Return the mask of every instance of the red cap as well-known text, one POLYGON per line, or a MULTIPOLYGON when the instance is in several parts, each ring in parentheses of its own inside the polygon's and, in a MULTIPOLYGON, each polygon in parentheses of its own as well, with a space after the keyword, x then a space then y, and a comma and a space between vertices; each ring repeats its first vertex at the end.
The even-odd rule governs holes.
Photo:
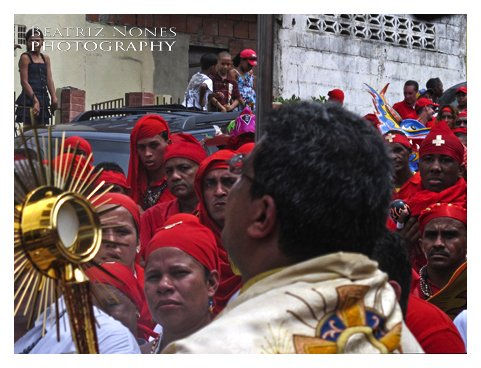
POLYGON ((434 126, 426 137, 421 143, 419 151, 419 157, 421 158, 426 155, 431 154, 441 154, 449 156, 455 159, 461 165, 463 161, 464 151, 464 147, 458 137, 456 137, 445 121, 441 121, 434 126))
POLYGON ((78 141, 78 149, 80 149, 85 152, 88 157, 92 152, 92 148, 89 142, 83 138, 78 136, 71 136, 67 138, 66 138, 64 143, 64 147, 67 148, 69 144, 71 147, 71 151, 73 154, 73 151, 78 141))
POLYGON ((456 204, 448 203, 436 203, 425 209, 420 213, 419 219, 420 233, 422 234, 426 225, 433 219, 443 217, 447 217, 455 219, 460 221, 466 225, 467 223, 467 209, 456 204))
POLYGON ((466 86, 462 86, 460 87, 456 90, 456 94, 458 93, 462 93, 467 94, 467 88, 466 86))
POLYGON ((420 98, 416 101, 415 105, 415 109, 417 110, 420 108, 427 106, 433 106, 438 107, 439 105, 435 103, 430 99, 426 98, 420 98))
POLYGON ((467 118, 467 110, 465 109, 463 110, 459 113, 457 117, 460 118, 467 118))
POLYGON ((404 146, 409 149, 412 149, 412 145, 404 134, 397 132, 391 132, 393 131, 389 132, 384 135, 384 139, 389 143, 398 143, 404 146))
POLYGON ((115 262, 102 263, 101 267, 110 273, 110 275, 96 267, 92 267, 84 271, 91 281, 110 285, 116 288, 132 300, 131 301, 136 305, 138 312, 142 310, 144 303, 142 295, 143 295, 143 291, 140 286, 131 269, 123 264, 115 262))
POLYGON ((219 258, 215 237, 210 229, 200 223, 199 218, 193 215, 184 213, 180 213, 172 216, 167 219, 163 227, 159 229, 147 245, 145 256, 147 263, 150 255, 156 250, 163 247, 173 247, 181 250, 190 255, 209 270, 216 270, 220 273, 219 258))
POLYGON ((195 162, 195 163, 200 164, 207 156, 207 154, 202 146, 196 138, 193 135, 181 133, 171 135, 172 144, 169 144, 165 150, 164 157, 164 162, 172 158, 176 157, 180 157, 188 159, 195 162))
POLYGON ((339 101, 342 104, 344 100, 344 92, 340 89, 334 89, 328 92, 328 96, 333 100, 339 101))
POLYGON ((452 130, 454 134, 458 133, 462 133, 467 135, 467 128, 465 127, 460 127, 456 128, 452 129, 452 130))
POLYGON ((240 58, 245 59, 247 59, 248 63, 253 66, 256 66, 257 64, 257 56, 255 51, 251 49, 245 49, 240 52, 240 58))
POLYGON ((82 155, 73 155, 73 153, 64 153, 55 157, 53 161, 53 168, 58 172, 62 173, 69 169, 71 163, 73 159, 73 162, 71 172, 72 177, 75 179, 81 178, 82 181, 88 179, 88 175, 91 171, 93 167, 91 163, 87 163, 86 157, 82 155))
POLYGON ((449 112, 453 113, 452 107, 448 106, 444 106, 446 107, 442 108, 441 113, 444 112, 449 112))
POLYGON ((126 195, 119 193, 105 193, 100 199, 96 201, 96 206, 97 205, 106 201, 109 200, 105 205, 109 205, 113 204, 116 205, 120 205, 129 211, 130 215, 131 214, 135 224, 138 231, 140 230, 140 214, 139 209, 137 205, 131 198, 126 195))
POLYGON ((109 184, 107 185, 113 184, 117 185, 125 189, 125 190, 129 190, 130 188, 128 184, 127 183, 125 175, 122 173, 117 171, 107 170, 102 171, 102 172, 97 180, 96 185, 100 184, 100 182, 105 181, 105 184, 109 184))

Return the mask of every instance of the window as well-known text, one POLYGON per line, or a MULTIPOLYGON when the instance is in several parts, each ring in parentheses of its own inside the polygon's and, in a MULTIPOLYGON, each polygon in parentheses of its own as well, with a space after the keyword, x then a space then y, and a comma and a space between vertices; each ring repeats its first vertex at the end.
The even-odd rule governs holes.
POLYGON ((402 47, 411 48, 415 48, 432 51, 436 51, 436 30, 434 24, 411 19, 404 16, 381 14, 328 14, 324 15, 310 15, 306 17, 306 30, 318 33, 328 33, 353 38, 378 41, 402 47))

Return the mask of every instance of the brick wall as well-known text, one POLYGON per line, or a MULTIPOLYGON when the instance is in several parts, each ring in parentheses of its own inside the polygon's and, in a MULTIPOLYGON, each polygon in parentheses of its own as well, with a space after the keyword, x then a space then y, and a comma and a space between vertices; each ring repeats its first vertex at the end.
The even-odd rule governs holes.
POLYGON ((257 31, 257 15, 253 14, 243 15, 230 14, 226 15, 217 14, 213 15, 188 15, 174 14, 170 15, 162 14, 136 14, 108 15, 90 14, 86 16, 87 21, 104 23, 112 25, 123 25, 139 27, 176 27, 176 32, 182 33, 190 35, 190 45, 223 48, 227 49, 234 55, 245 48, 249 48, 256 49, 257 31))
POLYGON ((79 89, 72 87, 66 87, 61 89, 61 123, 68 123, 74 118, 81 113, 85 111, 85 102, 86 94, 84 90, 79 89))

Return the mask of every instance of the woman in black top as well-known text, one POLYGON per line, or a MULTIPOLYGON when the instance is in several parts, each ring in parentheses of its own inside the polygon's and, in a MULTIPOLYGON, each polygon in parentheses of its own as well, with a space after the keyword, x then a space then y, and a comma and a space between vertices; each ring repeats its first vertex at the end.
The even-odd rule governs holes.
POLYGON ((50 108, 53 114, 57 107, 57 99, 53 80, 51 70, 50 58, 40 52, 43 44, 43 34, 39 28, 32 28, 26 34, 26 41, 27 51, 21 55, 19 62, 19 67, 22 91, 16 101, 17 106, 15 122, 22 122, 26 125, 47 124, 51 116, 50 108))

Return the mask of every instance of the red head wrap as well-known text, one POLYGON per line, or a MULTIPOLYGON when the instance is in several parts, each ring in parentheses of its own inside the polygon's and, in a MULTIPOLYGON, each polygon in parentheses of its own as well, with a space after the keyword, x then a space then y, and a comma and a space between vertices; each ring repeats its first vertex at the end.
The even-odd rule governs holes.
POLYGON ((146 247, 146 258, 147 262, 151 253, 162 247, 173 247, 181 250, 190 255, 209 270, 215 270, 220 271, 218 251, 216 245, 216 240, 212 232, 206 226, 202 225, 197 217, 193 215, 184 213, 179 213, 168 218, 163 227, 158 230, 146 247))
POLYGON ((243 153, 241 154, 247 155, 251 153, 255 146, 255 143, 251 143, 246 143, 241 146, 236 150, 239 153, 243 153))
POLYGON ((462 93, 467 94, 467 88, 466 86, 462 86, 460 87, 456 90, 456 94, 458 93, 462 93))
POLYGON ((147 175, 139 159, 137 151, 137 142, 142 139, 151 138, 167 130, 167 132, 170 138, 170 131, 167 123, 160 115, 152 114, 147 114, 138 120, 131 132, 130 139, 130 157, 127 181, 131 189, 131 195, 135 202, 139 204, 142 194, 147 190, 147 175))
POLYGON ((458 114, 458 118, 467 118, 467 110, 465 109, 463 110, 458 114))
POLYGON ((129 190, 130 188, 128 185, 124 174, 120 172, 117 171, 107 170, 102 171, 102 172, 97 180, 97 186, 101 181, 105 181, 106 184, 114 184, 119 186, 125 189, 125 190, 129 190))
POLYGON ((198 164, 200 164, 207 156, 206 152, 202 146, 195 137, 189 134, 179 133, 171 135, 172 143, 166 149, 164 156, 164 163, 171 158, 177 157, 184 158, 188 159, 198 164))
POLYGON ((467 128, 465 127, 460 127, 452 129, 452 131, 454 134, 459 133, 467 134, 467 128))
POLYGON ((80 149, 85 152, 87 157, 88 157, 91 152, 92 154, 92 149, 90 144, 88 141, 81 137, 77 136, 71 136, 67 138, 66 137, 64 144, 65 149, 69 144, 71 147, 71 151, 72 153, 78 141, 78 149, 80 149))
POLYGON ((344 100, 344 92, 340 89, 334 89, 328 92, 328 96, 333 100, 339 101, 342 104, 344 100))
POLYGON ((58 173, 63 175, 63 172, 68 170, 73 159, 71 174, 75 180, 81 177, 82 181, 88 179, 88 175, 93 167, 91 163, 87 163, 86 157, 82 155, 73 155, 73 153, 64 153, 55 157, 53 161, 53 167, 58 173))
POLYGON ((444 112, 448 112, 453 113, 452 107, 448 106, 444 107, 441 111, 441 113, 444 112))
POLYGON ((425 209, 420 213, 419 219, 420 233, 423 234, 425 226, 432 220, 436 218, 445 217, 452 218, 458 220, 466 225, 467 223, 467 209, 456 204, 448 203, 436 203, 425 209))
POLYGON ((135 224, 138 231, 140 230, 140 214, 139 209, 136 203, 129 197, 123 194, 119 193, 106 193, 97 201, 97 205, 106 201, 109 200, 105 205, 109 205, 113 204, 116 205, 120 205, 129 211, 130 215, 131 214, 135 224))
POLYGON ((432 128, 430 132, 422 142, 419 150, 420 158, 429 154, 441 154, 449 156, 455 159, 460 164, 462 165, 464 153, 464 147, 460 140, 454 134, 448 126, 445 121, 440 121, 436 126, 432 128))
POLYGON ((209 216, 204 202, 203 193, 203 180, 206 174, 211 171, 217 169, 228 169, 229 166, 228 161, 237 153, 230 150, 219 150, 204 160, 200 165, 195 178, 195 188, 196 194, 199 199, 199 214, 201 222, 210 228, 219 239, 220 241, 220 234, 221 230, 209 216))
POLYGON ((404 146, 409 149, 411 149, 412 145, 404 134, 396 132, 389 132, 384 135, 384 139, 389 143, 398 143, 404 146))
POLYGON ((143 291, 140 286, 131 269, 123 264, 115 262, 104 263, 100 266, 114 276, 112 276, 102 271, 101 269, 94 267, 89 268, 85 272, 91 281, 110 285, 116 288, 132 300, 131 301, 136 305, 138 311, 141 312, 144 302, 143 291))

